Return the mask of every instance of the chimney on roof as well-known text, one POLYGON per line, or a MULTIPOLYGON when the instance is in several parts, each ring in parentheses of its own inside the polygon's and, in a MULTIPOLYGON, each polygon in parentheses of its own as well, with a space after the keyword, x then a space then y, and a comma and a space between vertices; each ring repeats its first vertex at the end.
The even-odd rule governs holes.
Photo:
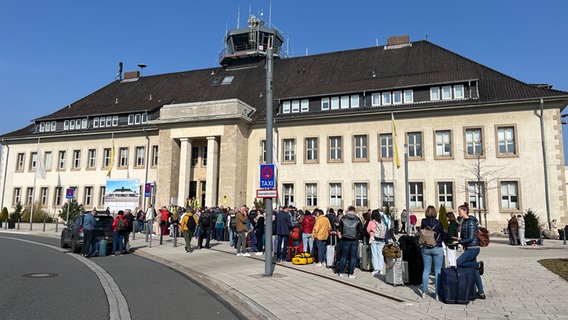
POLYGON ((140 71, 127 71, 129 72, 124 72, 124 80, 132 79, 136 79, 140 77, 140 71))
POLYGON ((410 42, 410 40, 409 35, 401 35, 403 36, 398 36, 388 37, 387 40, 387 46, 396 46, 400 45, 409 44, 410 42))

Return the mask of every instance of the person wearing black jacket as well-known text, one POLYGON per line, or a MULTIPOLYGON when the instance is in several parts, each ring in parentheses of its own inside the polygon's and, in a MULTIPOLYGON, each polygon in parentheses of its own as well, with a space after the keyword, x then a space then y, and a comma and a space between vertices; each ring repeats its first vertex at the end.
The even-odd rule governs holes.
POLYGON ((434 238, 437 243, 433 246, 423 246, 421 251, 424 267, 422 277, 422 298, 429 294, 428 283, 430 273, 433 261, 434 267, 435 280, 434 284, 436 289, 438 286, 438 282, 442 267, 444 256, 444 252, 442 244, 445 234, 442 224, 437 218, 437 211, 435 207, 430 205, 427 208, 425 212, 425 217, 421 222, 421 230, 428 229, 434 231, 434 238))
POLYGON ((359 218, 355 214, 355 209, 353 206, 349 206, 346 213, 339 223, 338 235, 341 240, 341 256, 338 268, 339 277, 344 277, 344 273, 347 261, 349 258, 349 263, 348 272, 349 278, 356 278, 354 271, 359 255, 359 240, 363 238, 364 229, 363 224, 359 218))

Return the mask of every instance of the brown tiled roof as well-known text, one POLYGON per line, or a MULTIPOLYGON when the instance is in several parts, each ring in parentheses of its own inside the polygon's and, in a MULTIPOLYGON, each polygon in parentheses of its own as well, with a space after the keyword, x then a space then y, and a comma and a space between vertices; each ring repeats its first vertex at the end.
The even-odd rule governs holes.
MULTIPOLYGON (((568 97, 567 92, 529 85, 426 41, 417 41, 406 47, 386 50, 381 46, 278 60, 274 60, 274 75, 273 96, 275 100, 308 97, 336 95, 346 93, 421 86, 471 80, 479 80, 479 98, 475 103, 483 103, 557 97, 568 97)), ((257 121, 265 118, 265 74, 264 61, 249 64, 225 68, 221 67, 141 77, 136 81, 126 82, 117 80, 60 110, 35 120, 40 121, 101 115, 121 114, 156 110, 165 104, 198 102, 237 98, 257 109, 252 118, 257 121), (226 76, 235 76, 229 85, 211 85, 214 79, 221 80, 226 76)), ((447 104, 472 104, 470 100, 443 102, 447 104)), ((30 132, 25 128, 7 135, 30 132)), ((358 112, 350 110, 343 110, 339 112, 358 112)))

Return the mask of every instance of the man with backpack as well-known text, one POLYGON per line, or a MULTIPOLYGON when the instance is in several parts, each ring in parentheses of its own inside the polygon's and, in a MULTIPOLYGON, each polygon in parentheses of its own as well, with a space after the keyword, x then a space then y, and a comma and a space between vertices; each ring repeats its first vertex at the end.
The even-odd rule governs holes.
POLYGON ((119 210, 117 216, 112 223, 113 231, 113 245, 111 254, 118 255, 117 253, 124 254, 124 236, 128 226, 126 219, 124 219, 124 210, 119 210), (116 251, 118 244, 119 252, 116 251))
POLYGON ((191 241, 192 235, 196 228, 198 221, 194 214, 194 212, 191 208, 183 217, 181 221, 181 230, 183 237, 185 241, 185 251, 190 254, 193 250, 191 247, 191 241))
POLYGON ((203 239, 205 238, 206 242, 205 244, 205 248, 210 249, 210 243, 212 230, 214 226, 215 222, 215 217, 211 207, 203 210, 200 217, 199 222, 200 229, 201 229, 198 240, 198 249, 201 249, 203 246, 203 239))
POLYGON ((345 215, 340 221, 338 231, 339 238, 342 240, 341 245, 342 250, 341 253, 341 257, 338 268, 339 268, 338 273, 340 277, 344 277, 344 274, 347 261, 349 259, 348 275, 350 279, 356 278, 354 271, 359 253, 359 241, 363 235, 364 229, 363 224, 359 218, 355 214, 355 209, 353 206, 349 206, 345 215))

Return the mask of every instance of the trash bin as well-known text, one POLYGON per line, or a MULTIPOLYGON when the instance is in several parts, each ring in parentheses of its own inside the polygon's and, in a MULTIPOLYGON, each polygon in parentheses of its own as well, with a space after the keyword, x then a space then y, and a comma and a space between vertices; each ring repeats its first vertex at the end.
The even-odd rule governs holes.
POLYGON ((11 218, 8 222, 8 229, 15 229, 15 225, 16 225, 15 221, 12 219, 11 218))

